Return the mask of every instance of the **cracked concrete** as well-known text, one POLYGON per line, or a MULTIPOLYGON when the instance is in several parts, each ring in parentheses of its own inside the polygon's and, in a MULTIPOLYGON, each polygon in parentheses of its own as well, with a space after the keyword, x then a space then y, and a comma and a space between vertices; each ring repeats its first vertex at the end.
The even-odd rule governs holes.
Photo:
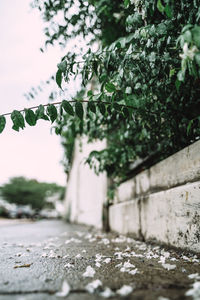
POLYGON ((63 281, 67 281, 70 287, 69 300, 102 299, 101 293, 108 286, 114 294, 113 299, 121 299, 117 291, 126 284, 134 290, 124 298, 137 300, 150 299, 158 299, 162 296, 168 299, 193 299, 184 295, 190 288, 191 284, 198 280, 198 275, 194 279, 188 278, 190 274, 198 274, 200 261, 198 257, 191 253, 181 253, 174 250, 148 244, 111 233, 105 234, 89 227, 67 224, 62 221, 40 221, 30 223, 6 224, 0 226, 0 300, 4 300, 61 299, 55 295, 61 288, 63 281), (90 295, 86 289, 87 285, 97 279, 103 284, 90 295), (96 272, 93 277, 83 277, 88 265, 96 272))

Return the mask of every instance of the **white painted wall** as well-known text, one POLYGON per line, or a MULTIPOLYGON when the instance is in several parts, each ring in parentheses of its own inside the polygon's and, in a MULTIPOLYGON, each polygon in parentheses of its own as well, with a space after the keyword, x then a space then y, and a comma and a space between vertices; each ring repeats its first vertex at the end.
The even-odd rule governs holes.
POLYGON ((106 146, 106 141, 97 141, 94 143, 87 143, 87 137, 81 139, 82 146, 80 152, 80 140, 76 140, 75 146, 74 157, 71 171, 69 177, 67 185, 67 190, 65 202, 65 214, 70 222, 80 223, 94 226, 98 228, 102 228, 102 222, 103 204, 106 200, 107 188, 107 181, 106 174, 101 174, 98 176, 84 162, 87 157, 91 151, 96 150, 103 150, 106 146))

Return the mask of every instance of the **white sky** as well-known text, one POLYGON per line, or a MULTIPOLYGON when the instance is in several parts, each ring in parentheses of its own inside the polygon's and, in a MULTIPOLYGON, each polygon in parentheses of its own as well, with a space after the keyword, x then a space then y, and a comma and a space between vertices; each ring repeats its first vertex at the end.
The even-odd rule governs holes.
MULTIPOLYGON (((28 102, 22 94, 29 91, 32 86, 37 86, 43 80, 48 79, 50 75, 55 73, 57 64, 63 54, 59 49, 50 48, 45 55, 38 50, 44 44, 45 38, 43 34, 44 24, 37 10, 31 10, 29 5, 31 0, 0 0, 0 114, 10 112, 15 109, 21 109, 48 102, 47 94, 41 93, 39 97, 28 102)), ((54 134, 50 134, 51 123, 40 120, 35 127, 31 127, 27 124, 25 129, 18 132, 11 129, 12 125, 8 116, 6 129, 0 136, 0 184, 8 181, 8 178, 15 176, 24 176, 37 179, 41 181, 54 182, 65 185, 66 179, 62 166, 60 162, 63 155, 63 150, 60 142, 60 138, 54 134)))

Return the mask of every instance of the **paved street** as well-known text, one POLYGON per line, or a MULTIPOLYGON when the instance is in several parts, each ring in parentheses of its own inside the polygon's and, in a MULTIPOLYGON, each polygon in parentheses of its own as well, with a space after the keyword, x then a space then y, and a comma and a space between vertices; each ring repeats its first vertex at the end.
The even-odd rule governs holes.
POLYGON ((200 299, 200 260, 193 254, 180 252, 136 241, 132 239, 114 234, 103 234, 90 228, 67 224, 62 221, 18 222, 0 223, 0 300, 22 300, 39 299, 43 300, 52 299, 61 299, 66 297, 70 300, 103 299, 107 298, 116 299, 156 299, 160 300, 173 299, 200 299))

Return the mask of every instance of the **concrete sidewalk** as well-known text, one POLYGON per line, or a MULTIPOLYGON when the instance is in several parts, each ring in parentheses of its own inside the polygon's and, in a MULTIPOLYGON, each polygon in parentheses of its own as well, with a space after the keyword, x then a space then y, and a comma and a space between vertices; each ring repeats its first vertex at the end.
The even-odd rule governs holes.
POLYGON ((15 299, 22 300, 37 299, 41 300, 66 298, 70 300, 103 299, 110 297, 112 299, 125 299, 146 300, 156 299, 160 300, 173 299, 200 299, 200 259, 193 254, 180 252, 155 245, 149 245, 130 238, 113 234, 104 234, 87 227, 66 224, 61 221, 40 221, 26 224, 0 225, 0 300, 15 299))

